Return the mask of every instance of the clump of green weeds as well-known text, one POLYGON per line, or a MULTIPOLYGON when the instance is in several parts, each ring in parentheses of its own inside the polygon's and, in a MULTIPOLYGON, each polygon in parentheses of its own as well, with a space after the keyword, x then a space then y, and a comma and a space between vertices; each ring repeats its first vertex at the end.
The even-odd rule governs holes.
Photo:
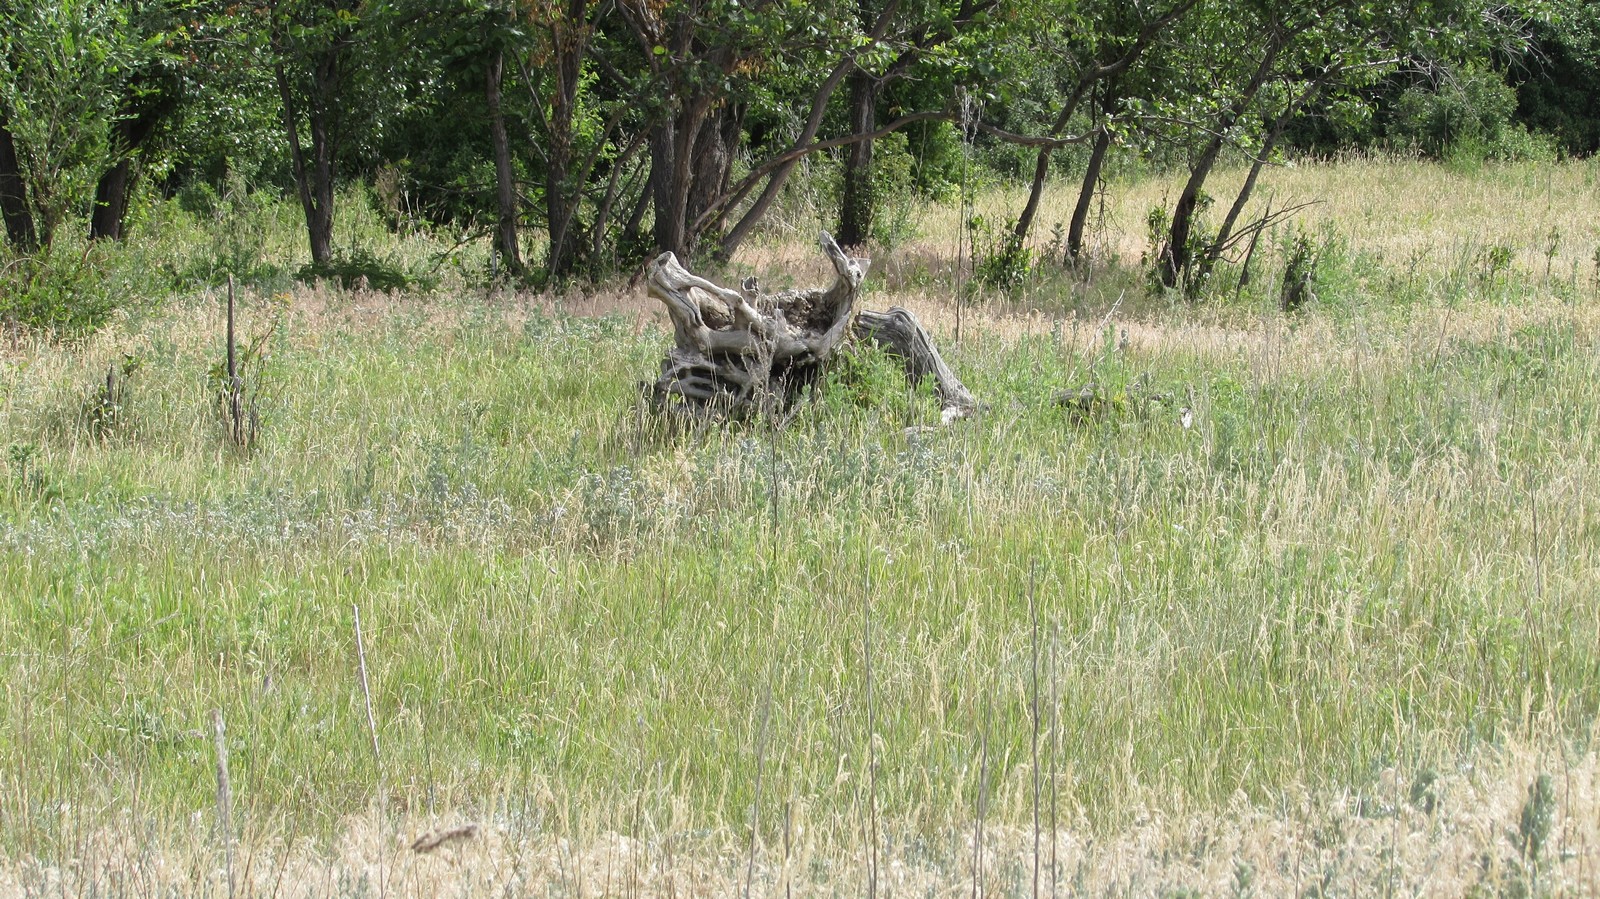
POLYGON ((48 470, 42 465, 38 446, 31 443, 15 443, 8 448, 6 456, 6 467, 7 479, 12 489, 25 496, 46 501, 59 498, 62 494, 48 470))
POLYGON ((1279 300, 1280 306, 1286 312, 1296 311, 1315 298, 1319 267, 1322 256, 1321 246, 1307 232, 1301 231, 1294 236, 1290 243, 1281 284, 1279 300))
POLYGON ((104 381, 97 384, 91 389, 89 398, 85 402, 84 417, 91 433, 102 438, 109 436, 123 425, 127 417, 126 411, 130 380, 142 367, 143 361, 137 354, 124 353, 121 359, 108 366, 104 381))
POLYGON ((1503 275, 1510 269, 1514 256, 1513 248, 1505 244, 1493 244, 1482 249, 1475 258, 1475 274, 1483 291, 1491 291, 1501 283, 1503 275))
POLYGON ((968 220, 967 225, 972 248, 974 280, 984 286, 1007 292, 1015 290, 1023 285, 1040 260, 1037 252, 1023 244, 1013 231, 980 215, 974 215, 968 220))
POLYGON ((823 376, 812 388, 825 414, 848 416, 869 411, 886 419, 910 424, 921 420, 927 411, 936 408, 932 378, 925 378, 916 385, 908 384, 904 365, 886 350, 871 341, 853 341, 837 352, 823 376))

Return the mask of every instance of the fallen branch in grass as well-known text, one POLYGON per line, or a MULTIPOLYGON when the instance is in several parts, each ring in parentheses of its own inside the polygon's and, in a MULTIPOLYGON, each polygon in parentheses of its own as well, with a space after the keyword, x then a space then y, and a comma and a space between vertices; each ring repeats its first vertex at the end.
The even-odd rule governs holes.
POLYGON ((477 823, 470 823, 427 833, 417 838, 410 847, 415 852, 421 854, 429 853, 450 842, 468 839, 476 835, 478 828, 477 823))

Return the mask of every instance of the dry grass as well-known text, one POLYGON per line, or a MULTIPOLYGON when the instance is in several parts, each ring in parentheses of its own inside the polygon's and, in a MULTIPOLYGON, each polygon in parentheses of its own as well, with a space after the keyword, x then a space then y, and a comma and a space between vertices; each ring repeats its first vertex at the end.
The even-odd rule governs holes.
MULTIPOLYGON (((1600 889, 1600 760, 1521 748, 1481 755, 1456 769, 1409 782, 1390 769, 1362 792, 1315 792, 1291 787, 1268 807, 1239 798, 1221 808, 1199 812, 1152 806, 1125 830, 1104 834, 1077 820, 1041 834, 1038 890, 1033 881, 1035 835, 1031 828, 991 823, 985 830, 980 878, 975 878, 972 822, 957 821, 936 833, 887 823, 877 887, 885 895, 952 897, 972 895, 1171 896, 1588 896, 1600 889), (1530 795, 1541 776, 1547 776, 1553 802, 1542 825, 1530 811, 1530 795), (1543 827, 1538 855, 1528 856, 1525 836, 1533 827, 1543 827)), ((754 868, 746 869, 747 834, 735 828, 696 829, 673 812, 639 814, 641 798, 612 813, 591 811, 581 823, 562 817, 563 805, 547 789, 498 802, 480 797, 439 816, 369 809, 346 818, 329 840, 296 837, 290 829, 245 827, 230 880, 210 816, 202 813, 172 829, 151 829, 137 819, 77 834, 70 858, 9 860, 0 855, 0 895, 21 897, 226 896, 325 899, 371 895, 461 897, 496 895, 671 897, 860 895, 866 888, 866 861, 856 829, 847 822, 808 819, 804 806, 790 805, 786 833, 756 846, 754 868), (414 848, 442 834, 451 838, 426 852, 414 848)))
MULTIPOLYGON (((1304 160, 1265 169, 1243 220, 1273 209, 1310 204, 1294 218, 1313 232, 1334 227, 1355 251, 1369 254, 1390 267, 1436 270, 1457 265, 1489 246, 1508 245, 1521 269, 1542 274, 1553 243, 1552 274, 1560 276, 1593 271, 1600 238, 1600 162, 1593 160, 1553 164, 1491 164, 1465 171, 1415 159, 1355 158, 1323 161, 1304 160)), ((1090 254, 1101 260, 1114 255, 1130 265, 1148 248, 1146 218, 1152 208, 1172 206, 1184 183, 1183 173, 1113 181, 1106 188, 1104 203, 1096 206, 1088 236, 1090 254)), ((958 247, 960 210, 951 204, 918 210, 919 235, 894 254, 920 264, 949 266, 958 247)), ((1034 240, 1047 241, 1053 224, 1069 222, 1078 186, 1059 181, 1048 188, 1037 216, 1034 240)), ((976 199, 974 211, 992 222, 1008 221, 1024 203, 1026 189, 1011 185, 986 192, 976 199)), ((1219 220, 1247 172, 1237 165, 1219 169, 1206 188, 1217 202, 1210 216, 1219 220)), ((752 253, 752 260, 771 260, 782 267, 805 263, 803 246, 787 240, 782 248, 764 247, 752 253)))

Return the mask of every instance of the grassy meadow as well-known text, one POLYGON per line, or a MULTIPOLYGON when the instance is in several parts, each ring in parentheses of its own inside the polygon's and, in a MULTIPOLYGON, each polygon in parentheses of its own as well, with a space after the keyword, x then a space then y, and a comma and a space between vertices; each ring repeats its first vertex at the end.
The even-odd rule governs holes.
MULTIPOLYGON (((1113 181, 1090 239, 1096 261, 1088 277, 1047 265, 1003 296, 968 279, 956 207, 916 208, 904 239, 877 251, 866 303, 920 314, 985 413, 943 428, 931 393, 906 390, 891 362, 863 352, 790 419, 672 433, 635 402, 671 341, 651 300, 622 283, 556 296, 484 288, 476 256, 439 266, 434 289, 388 294, 263 278, 241 292, 241 335, 261 348, 254 388, 261 434, 249 453, 227 446, 209 372, 222 358, 222 290, 201 286, 127 312, 82 341, 9 337, 0 364, 0 893, 26 895, 1035 895, 1592 895, 1600 878, 1600 402, 1600 164, 1578 162, 1452 170, 1419 162, 1350 160, 1268 172, 1257 205, 1320 201, 1260 241, 1249 287, 1217 287, 1200 303, 1150 294, 1139 266, 1147 210, 1178 191, 1171 178, 1113 181), (1296 315, 1278 312, 1274 293, 1295 233, 1312 234, 1320 256, 1315 300, 1296 315), (427 854, 409 848, 420 835, 471 822, 478 830, 427 854), (229 789, 223 812, 213 710, 221 710, 229 789)), ((231 229, 171 207, 129 258, 204 279, 206 259, 241 253, 267 273, 299 252, 292 216, 264 207, 231 229)), ((812 221, 792 210, 730 269, 778 286, 825 279, 812 221)), ((346 237, 423 270, 439 249, 424 235, 393 237, 363 211, 346 237)), ((1015 189, 993 188, 973 204, 991 217, 1020 204, 1015 189)), ((1039 217, 1043 228, 1068 216, 1073 190, 1061 185, 1039 217)))

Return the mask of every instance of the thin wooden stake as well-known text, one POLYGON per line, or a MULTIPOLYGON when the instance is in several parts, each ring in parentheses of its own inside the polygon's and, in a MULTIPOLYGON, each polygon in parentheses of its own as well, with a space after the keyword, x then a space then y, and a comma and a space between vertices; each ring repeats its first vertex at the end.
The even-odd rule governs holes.
POLYGON ((1052 722, 1050 733, 1050 831, 1052 836, 1050 869, 1051 897, 1057 899, 1058 867, 1057 848, 1059 843, 1057 810, 1058 780, 1057 771, 1059 752, 1060 711, 1058 681, 1058 652, 1060 637, 1060 627, 1058 619, 1054 626, 1051 648, 1051 672, 1052 722))
POLYGON ((358 606, 353 605, 354 617, 354 628, 358 651, 358 658, 361 683, 365 701, 365 705, 375 762, 380 759, 379 742, 371 696, 358 606))
POLYGON ((745 889, 744 893, 745 899, 749 899, 752 893, 755 855, 758 829, 765 755, 772 700, 772 683, 776 675, 777 663, 774 659, 772 671, 769 675, 763 707, 762 719, 758 734, 756 753, 756 775, 751 813, 750 832, 745 889))
POLYGON ((1028 598, 1032 632, 1032 663, 1031 692, 1032 731, 1031 746, 1032 753, 1033 819, 1033 868, 1032 893, 1033 899, 1038 899, 1040 878, 1040 808, 1041 774, 1039 767, 1040 714, 1039 699, 1039 626, 1035 596, 1037 562, 1030 564, 1028 598))
POLYGON ((984 894, 983 885, 983 859, 984 825, 987 810, 988 768, 990 717, 992 705, 992 695, 986 692, 985 699, 983 731, 981 737, 980 777, 976 816, 974 824, 974 851, 972 867, 972 898, 977 899, 984 894))
POLYGON ((216 799, 218 819, 217 826, 224 847, 229 897, 233 897, 235 888, 233 832, 231 818, 232 801, 224 718, 220 707, 212 710, 212 719, 216 765, 217 789, 216 799))
POLYGON ((867 746, 870 838, 871 843, 868 876, 868 899, 875 899, 878 875, 878 827, 876 797, 876 768, 872 681, 872 662, 870 632, 871 616, 870 567, 865 578, 862 604, 863 622, 863 656, 865 680, 865 696, 867 720, 867 746))
POLYGON ((227 316, 226 329, 227 372, 231 388, 237 376, 236 350, 235 311, 235 292, 233 276, 229 274, 227 282, 227 316))
POLYGON ((233 277, 229 274, 227 284, 227 317, 226 330, 227 380, 226 392, 228 408, 230 435, 235 446, 243 447, 245 443, 241 404, 242 384, 237 371, 235 293, 233 277))

